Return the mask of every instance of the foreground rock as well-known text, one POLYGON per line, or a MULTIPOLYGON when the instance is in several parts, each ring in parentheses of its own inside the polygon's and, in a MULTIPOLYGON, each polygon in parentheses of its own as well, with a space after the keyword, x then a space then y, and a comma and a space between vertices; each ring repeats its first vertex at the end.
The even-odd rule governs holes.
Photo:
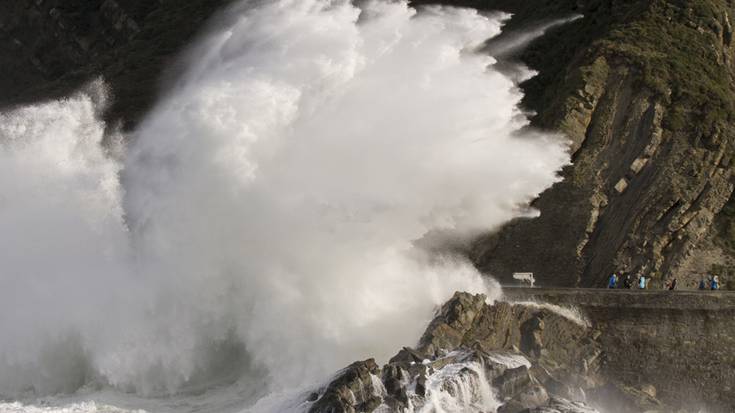
POLYGON ((428 410, 465 411, 510 413, 529 412, 544 413, 597 412, 591 405, 614 397, 615 411, 623 412, 668 411, 653 395, 608 382, 599 374, 602 352, 598 339, 599 333, 588 326, 584 320, 558 308, 500 302, 488 306, 485 296, 457 293, 440 310, 425 332, 416 348, 403 348, 382 368, 372 359, 354 363, 336 375, 328 385, 311 395, 307 401, 310 412, 395 412, 428 410))

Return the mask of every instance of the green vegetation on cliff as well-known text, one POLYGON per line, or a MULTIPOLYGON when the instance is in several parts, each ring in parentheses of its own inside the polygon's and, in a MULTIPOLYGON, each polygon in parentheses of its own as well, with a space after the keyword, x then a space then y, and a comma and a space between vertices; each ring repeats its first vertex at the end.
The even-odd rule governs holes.
POLYGON ((627 63, 641 71, 643 84, 658 94, 670 98, 674 108, 669 113, 665 126, 673 130, 681 130, 694 125, 699 133, 712 134, 717 123, 733 120, 733 92, 730 75, 725 67, 725 57, 720 51, 724 43, 729 44, 732 39, 732 29, 728 20, 726 7, 718 2, 710 0, 672 2, 655 1, 634 20, 617 25, 600 44, 609 54, 626 59, 627 63), (694 119, 686 119, 688 110, 693 115, 694 119), (692 125, 689 120, 697 122, 692 125))
MULTIPOLYGON (((695 125, 701 133, 712 133, 716 123, 732 120, 735 113, 732 80, 727 65, 732 63, 719 51, 731 43, 733 34, 729 18, 732 8, 725 0, 666 0, 615 2, 592 0, 580 5, 561 2, 546 9, 547 14, 581 13, 588 17, 556 30, 534 44, 521 56, 523 60, 542 73, 524 87, 528 94, 526 104, 543 115, 561 89, 577 86, 565 84, 565 70, 572 66, 588 64, 590 59, 601 55, 639 72, 639 84, 671 102, 673 110, 667 114, 665 127, 676 130, 695 125)), ((530 13, 530 3, 538 6, 538 2, 529 2, 515 8, 521 21, 514 23, 521 26, 527 21, 532 21, 545 12, 542 6, 530 13)), ((498 0, 498 6, 514 7, 498 0)))

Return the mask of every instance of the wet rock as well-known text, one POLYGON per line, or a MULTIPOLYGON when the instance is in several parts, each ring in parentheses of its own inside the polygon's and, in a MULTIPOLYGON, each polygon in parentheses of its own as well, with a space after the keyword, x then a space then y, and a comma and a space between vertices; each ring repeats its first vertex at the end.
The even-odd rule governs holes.
POLYGON ((581 402, 574 402, 561 398, 552 398, 547 406, 530 409, 527 413, 599 413, 596 409, 592 408, 581 402))
POLYGON ((518 413, 541 407, 547 405, 550 400, 548 393, 542 386, 535 385, 526 389, 518 395, 503 405, 498 409, 498 413, 518 413))
POLYGON ((522 366, 505 370, 501 375, 493 380, 493 385, 501 399, 511 398, 516 395, 521 391, 531 385, 533 380, 526 366, 522 366))
POLYGON ((526 354, 537 358, 541 356, 543 345, 542 335, 544 327, 544 323, 542 319, 538 317, 532 317, 521 325, 521 350, 526 354))
POLYGON ((438 316, 432 321, 421 339, 419 349, 422 353, 431 354, 440 349, 453 349, 459 347, 463 342, 465 334, 473 327, 475 319, 485 306, 486 297, 482 294, 474 295, 463 293, 455 293, 454 297, 449 301, 443 305, 438 316))
MULTIPOLYGON (((489 306, 484 295, 457 293, 438 312, 436 317, 429 325, 416 348, 403 347, 381 370, 372 359, 355 363, 338 374, 326 388, 319 392, 321 396, 311 406, 310 412, 335 412, 370 411, 379 407, 381 412, 400 412, 412 405, 416 410, 448 397, 457 399, 452 403, 469 406, 483 406, 483 397, 492 399, 490 386, 504 402, 502 412, 518 412, 546 405, 551 400, 550 393, 556 397, 583 397, 584 390, 575 392, 569 389, 575 386, 593 386, 597 384, 596 379, 586 380, 584 374, 595 374, 595 369, 585 368, 583 364, 597 364, 590 354, 599 354, 599 350, 590 330, 578 321, 571 320, 546 308, 501 302, 489 306), (572 384, 562 384, 568 379, 572 384)), ((494 403, 491 399, 484 403, 494 403)))
MULTIPOLYGON (((309 410, 309 412, 329 413, 334 412, 373 412, 382 402, 382 396, 385 391, 381 382, 373 378, 380 373, 380 369, 373 358, 367 360, 353 363, 338 374, 336 378, 327 386, 309 410)), ((309 399, 313 398, 312 394, 309 399)))

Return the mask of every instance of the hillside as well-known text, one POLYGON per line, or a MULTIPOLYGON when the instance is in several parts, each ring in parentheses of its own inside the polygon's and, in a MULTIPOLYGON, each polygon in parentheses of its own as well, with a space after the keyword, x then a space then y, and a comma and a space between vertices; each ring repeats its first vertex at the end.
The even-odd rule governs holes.
POLYGON ((516 221, 477 242, 472 254, 481 269, 505 278, 513 271, 535 271, 544 285, 601 286, 611 271, 650 275, 659 280, 675 276, 691 285, 701 274, 715 270, 731 281, 733 225, 731 162, 733 151, 733 83, 732 2, 712 0, 610 2, 606 1, 526 2, 521 3, 491 0, 489 7, 511 11, 516 14, 509 28, 520 27, 545 17, 582 13, 585 17, 558 29, 535 43, 519 57, 541 74, 524 85, 526 106, 537 113, 533 121, 536 127, 563 131, 572 141, 573 164, 563 171, 564 180, 542 194, 533 204, 542 212, 538 219, 516 221))

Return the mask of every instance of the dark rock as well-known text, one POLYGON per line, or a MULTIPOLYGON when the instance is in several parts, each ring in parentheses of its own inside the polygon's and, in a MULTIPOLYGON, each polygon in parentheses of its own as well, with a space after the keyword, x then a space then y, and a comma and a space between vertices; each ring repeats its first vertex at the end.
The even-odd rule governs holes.
POLYGON ((548 404, 550 399, 545 389, 540 386, 536 385, 528 388, 503 405, 498 409, 498 413, 515 413, 526 412, 531 409, 535 409, 548 404))
POLYGON ((309 412, 319 413, 356 412, 371 412, 382 403, 382 388, 377 388, 373 377, 380 374, 380 369, 373 359, 354 363, 339 373, 327 387, 322 394, 314 403, 309 412))
POLYGON ((544 324, 542 319, 538 317, 533 317, 526 321, 521 326, 521 336, 520 349, 526 354, 536 358, 540 357, 543 346, 542 335, 544 324))
POLYGON ((493 385, 501 399, 511 398, 531 385, 533 381, 528 369, 525 365, 519 367, 505 370, 501 375, 493 380, 493 385))
POLYGON ((550 401, 547 406, 535 408, 528 410, 528 413, 598 413, 598 411, 580 402, 572 402, 568 400, 554 397, 550 401))
MULTIPOLYGON (((434 400, 431 393, 439 388, 453 397, 482 397, 480 388, 490 386, 495 387, 498 397, 506 400, 500 412, 520 412, 546 405, 550 400, 548 389, 560 389, 559 393, 551 393, 556 397, 583 398, 586 390, 598 386, 597 370, 583 367, 586 355, 599 353, 599 345, 591 336, 592 330, 545 308, 500 302, 493 305, 485 304, 485 296, 457 292, 451 300, 444 304, 422 337, 417 349, 405 347, 381 369, 371 360, 355 363, 338 374, 312 406, 310 412, 336 412, 371 411, 380 406, 383 411, 403 411, 411 405, 418 409, 434 400), (529 339, 536 355, 531 368, 521 365, 530 362, 517 349, 528 347, 529 339), (569 390, 576 386, 579 392, 569 390)), ((478 402, 464 399, 465 403, 478 402)))
POLYGON ((408 347, 404 347, 398 354, 389 360, 389 363, 422 363, 426 359, 430 357, 428 356, 408 347))
POLYGON ((438 349, 453 349, 458 347, 463 343, 465 334, 474 326, 475 319, 485 306, 486 297, 483 295, 474 295, 463 293, 455 293, 454 297, 441 307, 439 315, 431 322, 426 331, 420 340, 419 351, 426 354, 435 354, 438 349))

